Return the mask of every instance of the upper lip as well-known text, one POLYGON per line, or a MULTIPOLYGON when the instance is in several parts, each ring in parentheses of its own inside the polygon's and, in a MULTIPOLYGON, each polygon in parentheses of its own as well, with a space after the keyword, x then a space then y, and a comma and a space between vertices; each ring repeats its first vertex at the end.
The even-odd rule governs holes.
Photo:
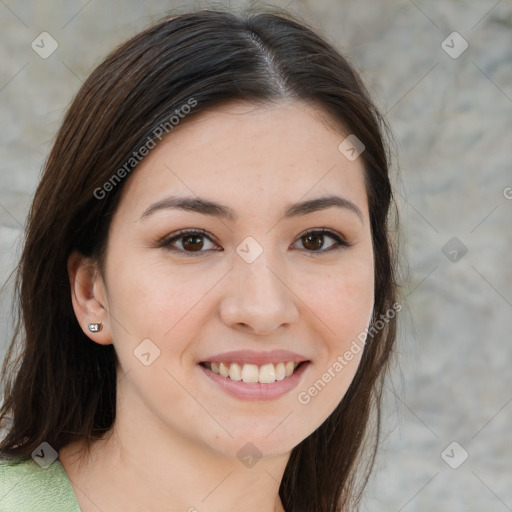
POLYGON ((231 363, 243 363, 252 364, 260 366, 265 364, 294 361, 298 363, 309 360, 307 358, 299 354, 285 350, 275 350, 263 352, 248 350, 241 350, 239 351, 234 351, 226 352, 208 357, 200 362, 231 363))

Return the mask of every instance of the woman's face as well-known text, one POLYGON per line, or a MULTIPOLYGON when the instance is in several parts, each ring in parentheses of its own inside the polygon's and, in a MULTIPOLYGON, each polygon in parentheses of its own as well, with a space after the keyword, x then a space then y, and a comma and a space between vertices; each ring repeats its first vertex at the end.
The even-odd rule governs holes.
POLYGON ((353 346, 370 322, 374 298, 374 263, 362 158, 348 159, 337 147, 350 133, 343 133, 324 112, 299 102, 260 106, 237 102, 185 120, 145 158, 126 182, 110 228, 104 275, 104 306, 108 313, 104 323, 119 358, 119 406, 166 435, 232 457, 242 454, 265 456, 288 452, 321 425, 339 403, 354 377, 362 352, 353 346), (337 198, 338 206, 318 200, 326 197, 337 198), (294 374, 288 374, 301 361, 294 374))

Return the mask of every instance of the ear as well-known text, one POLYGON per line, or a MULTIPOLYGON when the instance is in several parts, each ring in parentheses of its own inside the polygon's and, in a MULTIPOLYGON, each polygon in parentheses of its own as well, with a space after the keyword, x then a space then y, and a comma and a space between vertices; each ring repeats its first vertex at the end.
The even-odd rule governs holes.
POLYGON ((73 308, 78 321, 83 331, 90 339, 99 344, 105 345, 112 344, 112 338, 109 320, 108 307, 105 284, 97 265, 93 260, 74 250, 69 257, 67 266, 70 283, 72 302, 73 308), (91 332, 87 326, 94 323, 102 323, 102 329, 98 332, 91 332))

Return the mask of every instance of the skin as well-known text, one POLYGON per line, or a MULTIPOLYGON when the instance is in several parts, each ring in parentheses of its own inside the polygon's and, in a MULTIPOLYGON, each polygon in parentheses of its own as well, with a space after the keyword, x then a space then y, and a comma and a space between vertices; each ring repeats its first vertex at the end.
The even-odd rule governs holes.
POLYGON ((308 389, 349 349, 353 340, 368 326, 373 306, 374 263, 362 158, 350 162, 337 148, 348 133, 322 110, 301 102, 256 105, 234 102, 183 121, 128 177, 110 228, 104 275, 93 262, 74 252, 68 262, 73 307, 84 332, 98 344, 114 344, 119 360, 117 417, 113 428, 107 437, 94 443, 90 457, 82 458, 81 443, 70 444, 60 451, 60 460, 68 474, 83 512, 159 510, 213 512, 241 509, 247 512, 284 511, 277 491, 292 449, 323 423, 343 397, 357 370, 362 350, 307 404, 299 403, 298 393, 308 389), (245 349, 264 351, 286 348, 311 360, 298 386, 275 401, 246 401, 232 397, 204 376, 197 363, 217 353, 245 349), (142 213, 153 203, 171 195, 206 198, 231 207, 239 217, 234 221, 173 209, 159 210, 141 220, 142 213), (348 208, 333 207, 290 219, 282 218, 288 204, 336 194, 357 205, 361 218, 348 208), (172 243, 179 253, 158 246, 158 240, 181 229, 204 229, 209 237, 201 238, 202 246, 186 244, 186 237, 172 243), (318 249, 304 237, 305 230, 327 228, 343 236, 352 246, 326 250, 337 243, 328 235, 321 236, 318 249), (248 235, 253 237, 264 251, 253 263, 247 263, 235 250, 248 235), (161 354, 147 367, 132 353, 143 339, 151 339, 161 354), (238 459, 237 452, 249 441, 259 449, 263 457, 249 469, 238 459), (89 333, 87 323, 103 322, 102 332, 89 333))

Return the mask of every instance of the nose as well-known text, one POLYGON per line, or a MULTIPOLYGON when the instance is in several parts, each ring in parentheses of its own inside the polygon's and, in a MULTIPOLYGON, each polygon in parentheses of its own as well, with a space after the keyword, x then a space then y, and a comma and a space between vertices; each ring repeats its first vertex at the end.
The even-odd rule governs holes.
POLYGON ((240 258, 235 263, 228 277, 226 292, 221 303, 220 314, 224 323, 232 328, 241 329, 247 332, 258 335, 267 335, 281 327, 285 327, 297 322, 299 315, 297 304, 298 299, 291 286, 287 281, 284 271, 270 267, 264 252, 256 261, 249 263, 240 258))

